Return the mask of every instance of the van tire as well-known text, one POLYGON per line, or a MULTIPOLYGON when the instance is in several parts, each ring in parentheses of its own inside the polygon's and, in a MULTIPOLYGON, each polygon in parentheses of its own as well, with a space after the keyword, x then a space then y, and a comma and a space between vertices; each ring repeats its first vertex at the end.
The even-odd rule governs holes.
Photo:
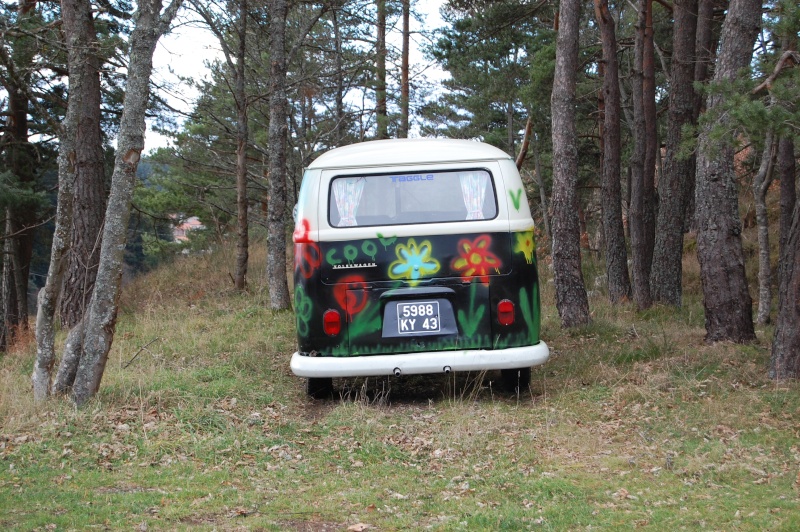
POLYGON ((333 385, 332 378, 308 378, 306 382, 306 392, 308 396, 315 398, 322 398, 329 397, 333 391, 333 385))
POLYGON ((504 389, 510 393, 518 395, 527 391, 530 385, 531 375, 531 367, 525 368, 507 369, 501 370, 501 376, 504 389))

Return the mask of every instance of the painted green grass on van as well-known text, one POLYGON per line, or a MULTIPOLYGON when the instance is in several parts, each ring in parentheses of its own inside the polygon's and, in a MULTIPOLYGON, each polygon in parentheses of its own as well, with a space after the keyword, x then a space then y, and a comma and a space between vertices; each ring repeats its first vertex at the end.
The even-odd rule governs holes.
POLYGON ((466 313, 463 308, 458 310, 457 315, 458 322, 460 326, 460 330, 463 331, 464 335, 469 338, 473 337, 480 326, 485 310, 485 306, 476 304, 478 286, 477 279, 473 279, 473 281, 470 285, 469 300, 469 306, 466 313))

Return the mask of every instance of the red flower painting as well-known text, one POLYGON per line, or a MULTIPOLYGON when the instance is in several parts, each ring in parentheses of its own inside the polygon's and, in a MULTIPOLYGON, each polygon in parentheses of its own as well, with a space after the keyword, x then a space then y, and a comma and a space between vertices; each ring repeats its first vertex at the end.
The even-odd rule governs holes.
POLYGON ((312 242, 311 238, 311 234, 310 222, 306 219, 298 221, 295 227, 293 234, 293 239, 294 243, 308 243, 312 242))
POLYGON ((295 243, 295 248, 294 259, 295 271, 300 273, 304 278, 308 279, 312 277, 321 264, 321 254, 319 245, 311 240, 310 235, 310 224, 308 220, 304 219, 297 224, 293 234, 293 240, 295 243))
POLYGON ((306 280, 312 277, 321 264, 321 253, 318 244, 314 243, 308 243, 306 244, 295 244, 295 254, 294 259, 295 271, 300 273, 306 280))
POLYGON ((348 317, 348 321, 352 321, 354 315, 360 313, 366 306, 368 302, 367 292, 365 291, 366 283, 364 277, 359 275, 349 275, 340 279, 333 289, 334 297, 339 305, 346 313, 348 317))
POLYGON ((451 268, 465 278, 470 279, 477 277, 483 282, 488 282, 488 276, 491 270, 498 270, 502 265, 500 259, 492 252, 489 249, 491 245, 491 238, 487 235, 481 235, 473 241, 466 239, 460 240, 458 244, 457 249, 459 256, 452 261, 451 268))

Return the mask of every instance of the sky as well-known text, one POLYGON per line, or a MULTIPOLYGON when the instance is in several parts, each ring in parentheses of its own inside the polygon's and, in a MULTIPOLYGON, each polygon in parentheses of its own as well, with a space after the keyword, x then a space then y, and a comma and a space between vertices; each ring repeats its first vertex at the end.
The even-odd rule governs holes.
MULTIPOLYGON (((178 20, 173 30, 159 41, 154 56, 154 70, 152 80, 157 86, 162 87, 161 93, 173 107, 187 111, 191 109, 193 100, 197 97, 197 92, 186 84, 179 81, 179 77, 190 77, 202 79, 208 76, 207 62, 222 57, 216 38, 208 31, 184 20, 178 20)), ((419 0, 414 7, 425 15, 425 27, 430 28, 437 28, 445 25, 439 15, 439 9, 445 0, 419 0)), ((149 121, 145 141, 145 152, 170 145, 170 139, 153 130, 149 121)), ((424 60, 420 47, 420 41, 412 38, 411 63, 422 64, 424 60)), ((430 78, 436 79, 444 76, 441 71, 430 69, 424 73, 430 78)), ((411 19, 411 32, 419 29, 420 23, 411 19)), ((394 34, 397 39, 396 46, 400 46, 399 31, 394 34)), ((393 39, 390 34, 387 39, 393 39)))

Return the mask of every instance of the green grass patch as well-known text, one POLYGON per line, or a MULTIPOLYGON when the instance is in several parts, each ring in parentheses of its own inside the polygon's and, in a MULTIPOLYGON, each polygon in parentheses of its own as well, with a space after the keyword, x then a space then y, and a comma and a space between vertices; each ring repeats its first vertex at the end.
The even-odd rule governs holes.
POLYGON ((335 398, 316 402, 305 397, 302 380, 293 377, 287 365, 295 344, 293 315, 268 310, 263 257, 253 253, 249 292, 240 295, 229 288, 232 252, 181 258, 129 286, 100 394, 80 411, 60 398, 35 406, 28 381, 35 354, 31 344, 5 356, 0 362, 0 521, 4 529, 184 529, 343 530, 360 522, 381 530, 669 529, 792 530, 800 529, 800 457, 797 428, 800 424, 800 387, 796 382, 774 384, 766 375, 770 329, 758 331, 762 341, 751 346, 705 345, 701 301, 690 292, 682 309, 655 308, 639 314, 631 303, 610 307, 599 291, 591 297, 594 323, 581 329, 560 329, 551 286, 544 278, 542 338, 553 348, 550 362, 535 370, 529 392, 512 397, 498 390, 499 372, 370 379, 335 379, 335 398))

